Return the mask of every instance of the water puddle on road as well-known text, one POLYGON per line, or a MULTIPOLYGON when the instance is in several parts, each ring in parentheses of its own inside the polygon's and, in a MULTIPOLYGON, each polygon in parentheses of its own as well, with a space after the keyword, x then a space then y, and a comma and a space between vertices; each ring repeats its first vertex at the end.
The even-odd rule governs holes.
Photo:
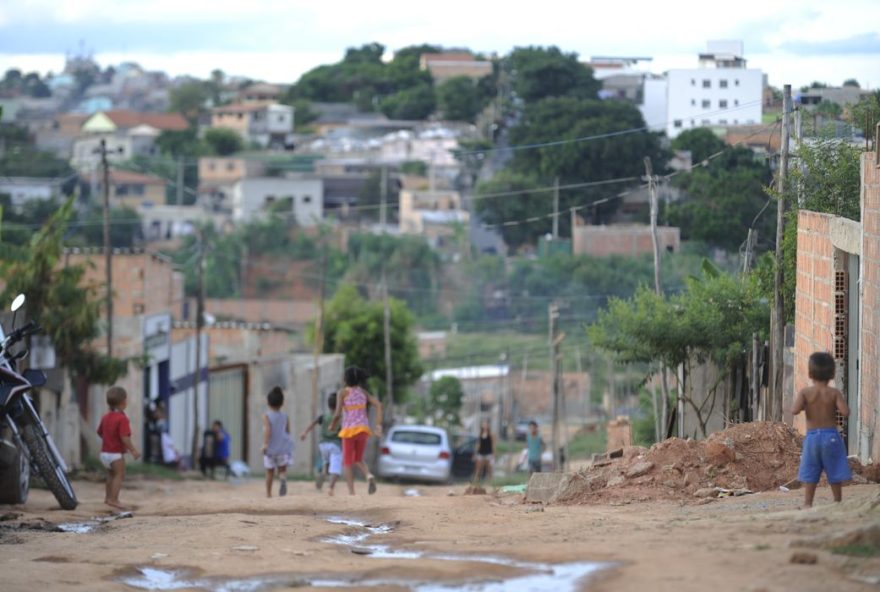
POLYGON ((80 522, 60 523, 56 526, 60 531, 78 534, 86 534, 91 532, 103 524, 121 519, 133 518, 133 514, 127 511, 80 522))
POLYGON ((215 592, 258 592, 269 588, 283 586, 290 587, 303 586, 344 588, 355 587, 362 588, 395 586, 409 589, 413 592, 527 592, 549 590, 556 592, 573 592, 579 589, 587 578, 609 565, 593 562, 575 562, 556 564, 522 561, 491 555, 464 555, 395 549, 388 545, 368 543, 369 538, 394 532, 393 526, 386 524, 373 525, 356 519, 337 516, 325 517, 326 522, 348 527, 351 531, 322 539, 325 543, 347 547, 354 553, 378 559, 420 559, 466 563, 478 563, 509 567, 525 573, 504 579, 482 580, 473 579, 463 582, 442 583, 408 580, 364 580, 301 576, 297 575, 227 579, 193 576, 192 572, 185 569, 160 569, 153 567, 139 567, 136 574, 120 578, 121 582, 131 587, 143 590, 170 590, 197 589, 215 592))

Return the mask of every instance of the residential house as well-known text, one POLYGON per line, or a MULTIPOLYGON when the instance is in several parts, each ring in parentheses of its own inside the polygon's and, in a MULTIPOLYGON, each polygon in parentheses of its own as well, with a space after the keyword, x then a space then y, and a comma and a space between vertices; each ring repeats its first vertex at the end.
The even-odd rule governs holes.
MULTIPOLYGON (((653 252, 653 243, 651 226, 642 224, 586 225, 575 223, 572 228, 572 254, 577 255, 584 255, 599 257, 618 255, 634 257, 653 252)), ((669 252, 678 252, 680 248, 680 228, 661 226, 657 230, 661 250, 669 252)))
POLYGON ((425 53, 420 56, 420 69, 429 72, 436 83, 439 84, 451 78, 465 76, 476 80, 492 74, 493 68, 491 61, 478 60, 468 52, 443 52, 441 53, 425 53))
POLYGON ((270 211, 291 215, 299 226, 308 227, 317 225, 323 219, 323 184, 322 179, 308 176, 291 176, 287 177, 261 177, 240 179, 232 188, 232 217, 236 222, 248 220, 255 216, 270 211))
POLYGON ((87 114, 63 113, 48 119, 36 121, 31 124, 29 128, 34 137, 34 143, 38 149, 54 153, 58 158, 70 159, 76 138, 80 135, 82 126, 88 118, 87 114))
POLYGON ((234 186, 237 182, 246 177, 259 177, 265 175, 265 166, 263 162, 239 157, 200 157, 198 163, 199 182, 198 195, 198 201, 205 208, 211 211, 232 214, 231 200, 234 186))
POLYGON ((747 125, 759 124, 762 120, 762 96, 764 84, 764 75, 760 69, 749 69, 743 54, 743 45, 741 41, 709 41, 706 53, 700 54, 698 67, 689 69, 670 69, 666 75, 667 114, 665 123, 667 136, 673 138, 684 130, 708 126, 747 125))
POLYGON ((229 129, 239 134, 246 143, 258 145, 262 148, 283 149, 289 149, 293 148, 294 108, 288 105, 266 102, 245 102, 212 108, 211 127, 229 129))
POLYGON ((217 214, 199 206, 188 206, 153 204, 145 201, 138 206, 138 213, 141 217, 143 237, 147 242, 170 240, 192 234, 197 225, 210 224, 217 228, 222 228, 226 216, 217 214))
POLYGON ((801 209, 798 213, 794 359, 794 386, 785 395, 783 406, 787 419, 803 432, 805 428, 803 414, 793 419, 789 411, 795 393, 810 384, 808 376, 808 358, 813 351, 828 351, 835 357, 837 372, 833 385, 843 392, 851 410, 850 418, 839 418, 849 455, 857 455, 863 460, 880 458, 880 367, 880 237, 880 159, 877 152, 864 152, 861 159, 861 222, 801 209))
POLYGON ((419 353, 419 357, 423 360, 442 358, 446 356, 448 338, 446 331, 427 331, 417 333, 417 340, 419 353))
POLYGON ((220 321, 231 321, 263 325, 268 324, 274 327, 292 330, 301 330, 313 323, 318 313, 317 304, 315 298, 291 299, 260 299, 256 298, 214 299, 205 300, 205 310, 220 321))
MULTIPOLYGON (((204 326, 203 331, 207 333, 209 341, 208 363, 213 366, 250 361, 265 357, 273 357, 289 353, 293 344, 291 331, 274 327, 268 323, 249 323, 221 321, 211 321, 204 326)), ((195 335, 195 321, 175 321, 172 335, 181 338, 195 335)), ((216 318, 205 308, 211 319, 216 318)))
POLYGON ((469 222, 469 213, 463 206, 461 195, 456 191, 424 191, 404 190, 399 193, 399 229, 402 234, 414 234, 423 236, 435 246, 441 246, 450 241, 456 233, 456 224, 462 225, 466 229, 469 222))
POLYGON ((95 170, 101 162, 100 150, 101 142, 105 141, 108 162, 115 163, 126 161, 138 156, 157 156, 159 151, 154 142, 162 131, 182 131, 188 129, 188 122, 178 113, 142 113, 130 111, 117 110, 96 113, 87 119, 81 129, 81 135, 74 141, 71 163, 74 168, 81 171, 95 170))
POLYGON ((63 195, 64 186, 72 179, 59 178, 11 177, 0 177, 0 195, 8 195, 12 207, 18 209, 29 201, 58 199, 63 195))
POLYGON ((840 87, 814 88, 795 93, 795 102, 801 105, 811 106, 815 106, 823 102, 828 102, 836 104, 842 107, 852 106, 860 102, 861 99, 872 94, 872 91, 863 89, 856 86, 844 86, 840 87))
POLYGON ((248 86, 239 92, 238 99, 240 103, 276 103, 280 101, 284 92, 281 86, 265 83, 257 83, 248 86))
MULTIPOLYGON (((126 207, 137 209, 143 206, 163 205, 166 200, 166 180, 158 176, 117 169, 110 169, 108 175, 110 190, 110 201, 111 207, 126 207)), ((98 175, 96 185, 98 196, 103 190, 103 177, 98 175)))

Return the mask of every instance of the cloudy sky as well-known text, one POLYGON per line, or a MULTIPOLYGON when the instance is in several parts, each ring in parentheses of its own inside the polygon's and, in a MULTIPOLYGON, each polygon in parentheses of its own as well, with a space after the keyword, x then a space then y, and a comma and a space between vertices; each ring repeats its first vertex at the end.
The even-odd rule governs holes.
POLYGON ((94 52, 102 66, 132 60, 148 68, 204 77, 216 67, 230 74, 290 83, 310 67, 339 60, 345 48, 377 40, 390 50, 423 42, 500 54, 522 45, 556 45, 585 59, 593 55, 653 56, 650 69, 657 72, 676 67, 692 67, 708 39, 743 39, 749 66, 764 70, 773 86, 791 83, 796 87, 818 79, 835 85, 854 77, 864 86, 880 87, 880 0, 740 0, 724 3, 665 0, 594 1, 548 0, 527 3, 463 0, 423 3, 398 0, 82 0, 0 0, 0 72, 10 67, 47 72, 63 69, 64 55, 83 47, 94 52))

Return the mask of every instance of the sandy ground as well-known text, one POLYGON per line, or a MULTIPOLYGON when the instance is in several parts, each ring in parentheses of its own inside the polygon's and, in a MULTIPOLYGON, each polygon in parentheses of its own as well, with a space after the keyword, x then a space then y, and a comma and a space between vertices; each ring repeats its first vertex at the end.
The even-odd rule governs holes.
POLYGON ((459 583, 477 580, 501 580, 525 573, 514 567, 473 562, 371 557, 353 553, 349 547, 326 543, 327 537, 360 530, 324 520, 329 514, 393 525, 394 531, 370 538, 396 549, 491 555, 540 562, 598 561, 610 564, 598 576, 580 583, 574 588, 593 591, 693 590, 732 591, 834 590, 838 592, 877 589, 853 578, 856 574, 880 576, 879 559, 854 559, 810 549, 819 557, 816 565, 792 564, 790 542, 876 521, 880 515, 863 511, 879 492, 876 485, 847 487, 843 506, 829 505, 829 489, 819 489, 817 509, 799 512, 800 492, 775 492, 715 501, 705 505, 683 505, 671 502, 646 502, 617 505, 539 506, 523 504, 520 496, 462 496, 463 486, 381 485, 377 495, 368 497, 362 483, 357 497, 322 495, 309 483, 293 483, 288 497, 265 499, 261 482, 145 481, 127 482, 122 501, 138 505, 132 518, 111 521, 86 534, 19 529, 17 524, 65 523, 107 516, 101 484, 75 482, 81 505, 75 512, 60 511, 47 491, 34 490, 26 507, 0 506, 0 513, 21 514, 0 522, 0 589, 6 592, 29 590, 132 590, 119 580, 145 566, 186 570, 193 576, 215 577, 216 590, 224 578, 279 575, 287 580, 270 589, 287 589, 306 577, 335 577, 347 581, 383 579, 459 583), (403 491, 415 487, 422 496, 406 497, 403 491))

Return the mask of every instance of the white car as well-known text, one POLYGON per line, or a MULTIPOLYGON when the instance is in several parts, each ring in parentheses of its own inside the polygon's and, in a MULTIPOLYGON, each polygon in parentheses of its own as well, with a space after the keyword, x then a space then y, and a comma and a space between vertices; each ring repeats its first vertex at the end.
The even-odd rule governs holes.
POLYGON ((422 425, 404 425, 391 428, 382 443, 378 464, 378 476, 387 479, 407 479, 438 482, 448 482, 451 476, 452 456, 448 435, 445 429, 422 425))

